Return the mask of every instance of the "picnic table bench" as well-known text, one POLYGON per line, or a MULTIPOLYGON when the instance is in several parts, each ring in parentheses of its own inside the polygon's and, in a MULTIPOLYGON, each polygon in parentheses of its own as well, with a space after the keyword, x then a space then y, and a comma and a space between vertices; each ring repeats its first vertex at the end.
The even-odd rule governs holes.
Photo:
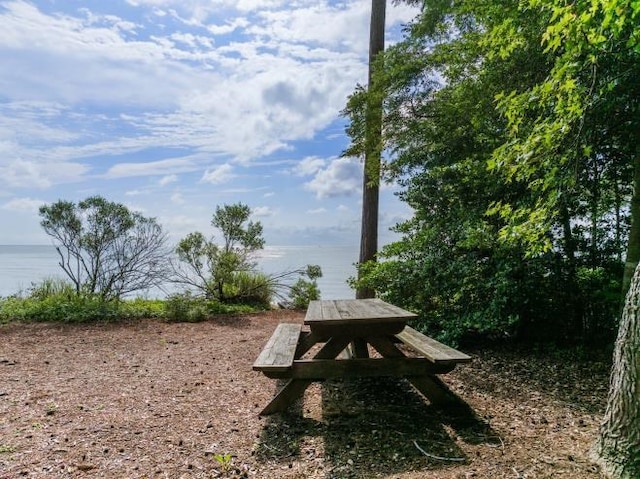
POLYGON ((471 357, 424 335, 405 323, 416 315, 378 299, 311 301, 304 322, 309 328, 304 330, 302 324, 288 323, 279 324, 254 363, 253 369, 263 373, 270 378, 287 380, 285 385, 262 411, 261 415, 284 411, 301 395, 312 382, 335 378, 392 376, 405 378, 434 404, 444 403, 453 399, 452 392, 434 375, 448 373, 461 363, 469 362, 471 357), (378 352, 380 357, 369 357, 369 345, 378 352), (412 354, 408 355, 397 346, 402 343, 412 354), (316 346, 312 357, 307 353, 316 346))

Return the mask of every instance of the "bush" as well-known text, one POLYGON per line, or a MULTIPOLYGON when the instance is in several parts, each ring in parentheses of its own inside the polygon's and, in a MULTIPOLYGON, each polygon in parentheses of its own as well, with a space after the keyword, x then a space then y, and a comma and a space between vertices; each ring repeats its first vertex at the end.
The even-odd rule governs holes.
POLYGON ((308 307, 310 301, 320 299, 320 292, 316 280, 310 281, 300 278, 292 286, 289 295, 291 307, 295 309, 304 309, 308 307))
POLYGON ((73 284, 63 279, 49 277, 51 278, 46 278, 39 283, 32 283, 30 288, 28 290, 28 297, 34 299, 42 299, 54 297, 68 297, 76 295, 76 290, 73 284))
POLYGON ((240 314, 253 312, 260 308, 246 304, 230 304, 222 303, 216 300, 210 300, 203 297, 194 296, 190 291, 170 295, 164 302, 164 310, 163 317, 169 321, 178 322, 198 322, 203 321, 214 315, 225 314, 240 314))
POLYGON ((107 321, 122 319, 137 319, 159 317, 164 317, 164 302, 160 300, 150 300, 138 298, 125 301, 107 301, 96 295, 77 295, 74 286, 66 281, 53 278, 48 278, 39 283, 32 284, 25 297, 15 296, 0 300, 0 323, 6 323, 12 321, 43 321, 66 322, 107 321))
POLYGON ((104 301, 96 297, 55 295, 43 298, 9 298, 3 301, 0 310, 0 316, 3 322, 16 321, 32 321, 41 322, 45 321, 66 322, 105 321, 121 318, 119 303, 104 301))
POLYGON ((227 298, 227 302, 239 302, 245 304, 264 306, 268 306, 271 302, 273 291, 272 285, 269 276, 259 272, 240 271, 232 274, 228 283, 225 284, 224 297, 227 298))
POLYGON ((203 309, 204 299, 195 297, 189 291, 182 293, 171 294, 165 301, 164 305, 165 311, 165 318, 170 321, 181 322, 193 322, 197 320, 204 320, 206 315, 202 315, 202 311, 207 311, 203 309))

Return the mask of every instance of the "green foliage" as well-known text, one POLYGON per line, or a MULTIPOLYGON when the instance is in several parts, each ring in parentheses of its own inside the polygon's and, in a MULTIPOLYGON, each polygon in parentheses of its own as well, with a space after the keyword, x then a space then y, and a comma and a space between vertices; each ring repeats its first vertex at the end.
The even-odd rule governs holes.
POLYGON ((167 320, 177 322, 199 322, 205 320, 208 315, 205 300, 193 296, 188 293, 179 293, 171 295, 165 300, 165 316, 167 320))
POLYGON ((295 309, 303 309, 307 307, 310 301, 320 299, 320 291, 317 284, 317 279, 322 278, 322 271, 320 265, 313 265, 309 264, 304 268, 275 275, 270 278, 275 296, 281 299, 280 305, 295 309), (293 277, 297 277, 296 281, 292 284, 289 280, 293 277))
POLYGON ((32 283, 32 284, 28 291, 28 296, 33 299, 45 299, 51 297, 70 297, 76 294, 76 291, 73 285, 67 281, 59 278, 46 278, 39 283, 32 283))
POLYGON ((51 296, 43 298, 8 298, 0 301, 0 317, 3 322, 18 321, 33 321, 40 322, 44 321, 61 322, 107 321, 121 319, 120 305, 116 302, 105 301, 98 297, 79 296, 75 294, 71 296, 51 296))
MULTIPOLYGON (((252 254, 263 248, 262 225, 258 222, 249 221, 251 211, 248 206, 238 203, 216 208, 211 223, 222 235, 222 244, 217 244, 212 240, 207 240, 203 234, 199 232, 189 234, 179 242, 176 251, 178 263, 174 265, 174 281, 199 290, 208 298, 224 302, 235 301, 238 295, 246 294, 247 289, 239 289, 236 283, 247 282, 249 278, 238 276, 239 273, 252 271, 255 267, 252 254)), ((252 281, 260 282, 257 275, 252 281)), ((244 285, 250 288, 258 286, 244 285)), ((267 293, 263 286, 262 293, 267 293)))
POLYGON ((153 218, 147 218, 138 213, 129 211, 124 205, 108 201, 100 196, 93 196, 77 203, 62 201, 40 207, 41 225, 46 233, 53 238, 60 259, 59 265, 73 284, 77 295, 99 295, 103 300, 118 299, 130 293, 151 288, 166 279, 167 254, 166 239, 161 227, 153 218))
POLYGON ((291 287, 291 291, 289 292, 289 296, 292 308, 297 309, 306 309, 310 301, 320 299, 320 291, 316 281, 310 281, 300 278, 291 287))
POLYGON ((7 444, 0 444, 0 454, 7 453, 12 453, 16 451, 16 448, 7 444))
POLYGON ((37 284, 33 284, 24 297, 16 295, 8 298, 0 299, 0 323, 6 323, 14 321, 81 322, 110 321, 126 319, 159 318, 164 316, 163 300, 148 300, 139 298, 125 301, 107 301, 96 295, 77 295, 73 284, 57 279, 46 279, 37 284))
POLYGON ((227 472, 231 469, 232 465, 233 456, 228 453, 222 454, 218 453, 213 455, 213 457, 219 465, 223 473, 227 472))
POLYGON ((228 280, 225 284, 224 297, 231 302, 256 305, 266 307, 269 305, 273 292, 268 275, 259 272, 237 271, 230 275, 228 280))
POLYGON ((195 296, 189 292, 177 293, 168 296, 162 303, 163 306, 162 317, 171 322, 199 322, 204 321, 215 315, 226 314, 240 314, 254 312, 261 309, 263 305, 255 305, 243 303, 234 304, 224 303, 214 300, 207 299, 201 296, 195 296))
MULTIPOLYGON (((583 19, 590 27, 567 21, 584 13, 592 2, 449 1, 427 0, 421 14, 408 26, 406 39, 387 50, 377 80, 384 89, 384 146, 387 150, 386 172, 402 186, 400 197, 415 211, 412 219, 396 226, 403 239, 389 246, 380 255, 381 262, 360 265, 357 287, 374 289, 381 297, 420 313, 420 327, 443 339, 457 342, 472 337, 610 341, 620 297, 621 264, 629 228, 628 220, 632 158, 638 157, 639 93, 638 81, 640 63, 636 52, 595 34, 601 27, 600 2, 583 19), (566 56, 575 43, 583 49, 566 56), (610 49, 608 58, 601 49, 605 42, 610 49), (597 64, 592 63, 588 55, 597 55, 597 64)), ((347 151, 356 154, 364 149, 365 117, 368 91, 358 86, 345 109, 353 142, 347 151)), ((631 35, 630 22, 623 22, 625 39, 631 35)))

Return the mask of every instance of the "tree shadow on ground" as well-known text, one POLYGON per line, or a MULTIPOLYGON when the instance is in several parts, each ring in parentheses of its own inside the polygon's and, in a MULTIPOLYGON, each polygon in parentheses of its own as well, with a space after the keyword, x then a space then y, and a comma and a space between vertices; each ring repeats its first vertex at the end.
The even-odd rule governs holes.
POLYGON ((541 393, 547 399, 564 403, 573 409, 592 414, 599 413, 604 409, 608 390, 611 359, 607 352, 590 350, 587 354, 580 349, 566 350, 551 349, 549 350, 526 347, 511 347, 509 348, 487 348, 476 354, 471 353, 475 358, 471 365, 456 372, 465 386, 489 394, 493 397, 511 399, 518 397, 527 399, 541 393), (496 380, 497 375, 502 379, 496 380))
POLYGON ((441 469, 467 463, 468 459, 459 446, 458 441, 473 443, 499 443, 499 436, 461 400, 451 407, 437 408, 431 405, 404 380, 388 378, 362 378, 358 379, 327 381, 322 384, 322 421, 303 418, 301 401, 287 413, 271 416, 265 425, 257 448, 258 458, 287 461, 307 453, 300 450, 300 443, 310 436, 322 438, 324 478, 366 478, 415 470, 441 469))

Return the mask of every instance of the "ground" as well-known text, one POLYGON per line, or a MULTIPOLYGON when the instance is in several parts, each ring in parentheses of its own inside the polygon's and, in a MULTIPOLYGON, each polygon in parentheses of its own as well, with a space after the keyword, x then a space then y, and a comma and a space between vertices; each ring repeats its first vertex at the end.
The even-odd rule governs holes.
POLYGON ((218 317, 202 323, 167 323, 155 320, 110 324, 13 324, 0 327, 0 478, 205 478, 226 477, 277 478, 518 479, 531 478, 595 479, 603 476, 588 458, 606 400, 608 361, 540 350, 464 349, 475 359, 442 378, 468 406, 438 411, 403 380, 365 380, 314 384, 291 412, 263 418, 257 415, 274 394, 278 383, 252 370, 251 365, 278 322, 302 322, 302 312, 276 311, 238 317, 218 317))

